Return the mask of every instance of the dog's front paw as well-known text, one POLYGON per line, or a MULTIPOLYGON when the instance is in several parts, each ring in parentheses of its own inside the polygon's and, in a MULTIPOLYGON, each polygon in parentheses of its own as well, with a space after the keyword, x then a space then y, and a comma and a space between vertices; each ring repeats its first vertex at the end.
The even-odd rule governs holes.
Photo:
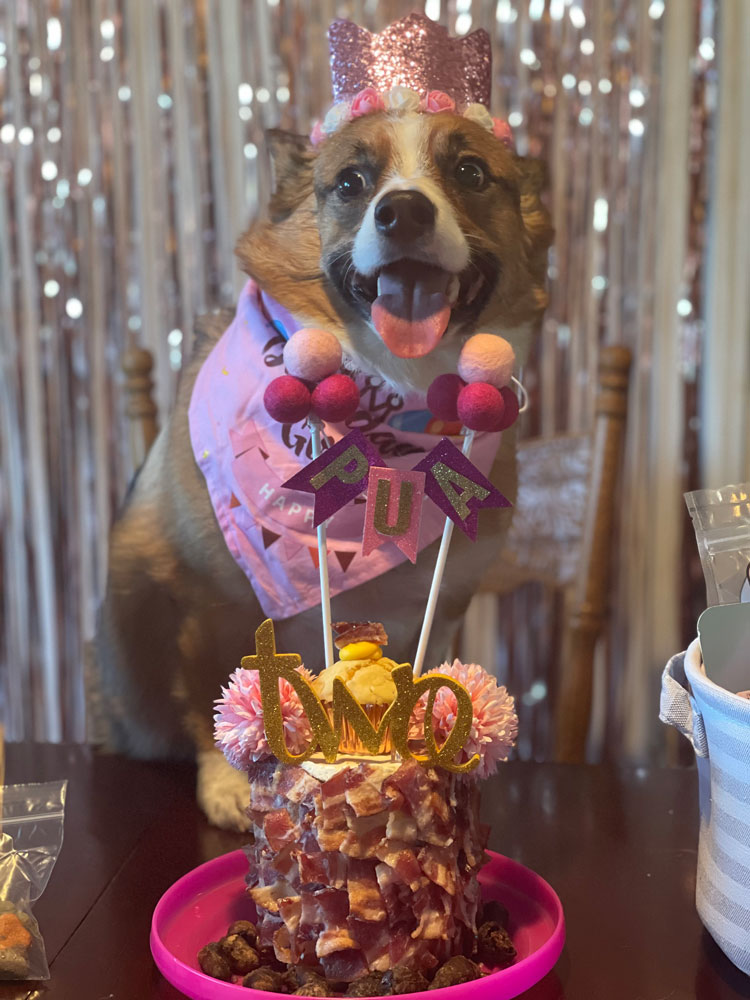
POLYGON ((247 775, 231 767, 219 750, 208 750, 198 754, 197 796, 199 804, 212 824, 220 828, 241 831, 247 831, 252 827, 246 812, 249 801, 249 785, 247 775))

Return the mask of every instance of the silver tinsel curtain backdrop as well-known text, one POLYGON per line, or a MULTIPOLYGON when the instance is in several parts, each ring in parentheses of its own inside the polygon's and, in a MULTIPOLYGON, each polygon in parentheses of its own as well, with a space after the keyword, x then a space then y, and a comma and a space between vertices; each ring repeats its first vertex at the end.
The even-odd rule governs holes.
MULTIPOLYGON (((196 312, 232 303, 242 281, 233 257, 234 242, 270 189, 262 135, 269 125, 305 132, 330 99, 325 28, 338 15, 377 29, 416 6, 409 2, 256 0, 0 0, 0 520, 2 524, 2 687, 7 734, 14 739, 79 740, 85 738, 84 662, 106 573, 106 538, 133 471, 122 399, 121 358, 129 346, 144 345, 155 353, 158 410, 168 413, 196 312)), ((749 478, 748 394, 750 386, 750 142, 750 3, 730 0, 426 0, 423 10, 459 35, 484 26, 494 39, 494 112, 510 119, 520 152, 540 156, 549 163, 556 239, 549 271, 551 299, 533 365, 523 375, 535 398, 525 434, 587 429, 592 416, 598 350, 605 342, 625 342, 634 355, 614 609, 599 692, 608 706, 615 749, 640 757, 661 744, 656 705, 658 670, 692 632, 702 593, 681 494, 684 489, 749 478)), ((536 667, 530 664, 518 694, 531 711, 536 667)))

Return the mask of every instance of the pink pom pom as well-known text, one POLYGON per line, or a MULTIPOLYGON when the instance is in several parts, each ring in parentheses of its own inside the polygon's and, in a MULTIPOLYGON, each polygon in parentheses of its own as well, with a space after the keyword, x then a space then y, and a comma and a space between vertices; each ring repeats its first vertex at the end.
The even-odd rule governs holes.
POLYGON ((294 423, 303 419, 309 414, 311 405, 311 394, 306 385, 299 379, 290 375, 283 375, 273 380, 267 387, 264 394, 264 406, 269 415, 275 420, 281 423, 294 423))
POLYGON ((459 393, 465 384, 458 374, 446 373, 436 377, 431 384, 427 392, 427 405, 430 411, 440 420, 448 422, 454 422, 458 420, 457 402, 459 393))
POLYGON ((473 431, 496 431, 503 417, 505 405, 501 392, 494 386, 484 382, 474 382, 464 387, 459 393, 457 409, 459 418, 464 425, 473 431))
POLYGON ((422 100, 421 105, 422 110, 432 113, 437 113, 447 111, 451 112, 455 111, 455 101, 447 94, 441 91, 433 90, 428 93, 422 100))
POLYGON ((311 328, 302 328, 292 335, 284 347, 283 354, 285 368, 289 374, 307 381, 317 382, 336 372, 342 364, 342 348, 335 335, 326 330, 311 328))
POLYGON ((458 364, 458 372, 466 382, 485 382, 500 388, 508 384, 512 375, 515 357, 511 344, 503 338, 491 334, 481 333, 473 336, 465 343, 461 351, 458 364))
MULTIPOLYGON (((232 765, 241 770, 247 768, 250 763, 271 755, 266 737, 258 671, 239 668, 231 675, 227 687, 222 689, 222 697, 216 701, 214 733, 215 741, 232 765)), ((286 744, 291 753, 300 753, 305 749, 312 735, 310 726, 298 696, 291 683, 284 679, 279 679, 282 721, 286 744)), ((308 680, 312 680, 312 674, 302 666, 297 671, 308 680)))
POLYGON ((517 395, 511 387, 503 387, 500 392, 504 402, 504 413, 498 425, 492 430, 500 431, 508 429, 515 422, 519 415, 520 405, 517 395))
POLYGON ((514 152, 515 144, 512 130, 507 121, 497 118, 493 118, 493 135, 514 152))
POLYGON ((343 374, 334 374, 325 379, 312 391, 312 410, 322 420, 333 422, 340 422, 353 415, 359 406, 360 398, 359 389, 352 378, 343 374))
MULTIPOLYGON (((506 760, 518 734, 518 723, 513 697, 509 696, 505 687, 498 686, 496 679, 477 664, 464 664, 457 659, 451 664, 445 663, 435 671, 428 672, 448 675, 464 686, 471 697, 473 712, 472 726, 464 746, 455 759, 456 764, 466 762, 476 753, 480 756, 480 764, 467 776, 482 779, 495 773, 498 762, 506 760)), ((456 720, 457 702, 453 692, 444 687, 437 691, 433 711, 433 727, 438 746, 448 737, 456 720)), ((423 743, 424 723, 428 695, 424 694, 417 703, 410 719, 409 739, 419 744, 423 743)))

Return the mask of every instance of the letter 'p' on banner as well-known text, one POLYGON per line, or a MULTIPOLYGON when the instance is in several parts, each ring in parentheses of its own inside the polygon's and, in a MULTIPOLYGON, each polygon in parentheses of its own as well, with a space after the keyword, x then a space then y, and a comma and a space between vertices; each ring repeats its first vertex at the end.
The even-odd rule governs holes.
POLYGON ((365 556, 388 540, 393 542, 407 557, 412 563, 416 562, 426 474, 422 472, 396 470, 389 468, 374 466, 370 468, 365 517, 362 552, 365 556))
POLYGON ((321 524, 361 493, 366 487, 370 467, 381 462, 380 455, 359 430, 354 429, 284 483, 283 487, 314 495, 314 526, 321 524))

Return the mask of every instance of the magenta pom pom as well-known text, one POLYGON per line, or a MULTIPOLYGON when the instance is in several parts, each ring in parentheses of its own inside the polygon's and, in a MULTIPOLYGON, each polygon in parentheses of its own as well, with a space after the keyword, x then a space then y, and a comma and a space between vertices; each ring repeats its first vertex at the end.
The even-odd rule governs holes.
MULTIPOLYGON (((214 733, 216 742, 232 766, 244 771, 251 763, 272 756, 266 737, 258 671, 239 668, 230 677, 227 687, 222 689, 222 697, 216 701, 214 733)), ((281 700, 281 714, 285 741, 291 753, 300 753, 305 749, 312 735, 311 728, 296 691, 289 681, 283 678, 278 681, 281 700)), ((301 665, 296 671, 309 681, 313 676, 301 665)))
POLYGON ((471 383, 484 382, 499 388, 509 384, 515 361, 515 355, 511 344, 503 338, 491 334, 479 333, 468 339, 461 350, 458 365, 458 372, 465 381, 471 383))
POLYGON ((267 387, 264 394, 264 406, 269 415, 275 420, 281 423, 294 423, 303 419, 308 416, 311 406, 311 395, 309 389, 300 379, 290 375, 283 375, 273 380, 267 387))
POLYGON ((503 417, 505 405, 503 398, 499 389, 487 383, 481 382, 475 382, 465 386, 459 393, 457 409, 459 418, 464 425, 473 431, 496 431, 503 417))
POLYGON ((454 422, 458 420, 457 402, 459 394, 465 383, 457 374, 448 373, 437 376, 433 381, 427 392, 427 406, 435 417, 446 422, 454 422))
POLYGON ((500 431, 508 429, 515 422, 519 415, 520 405, 517 395, 511 387, 504 387, 500 390, 504 403, 504 412, 498 426, 492 429, 500 431))
POLYGON ((325 379, 312 391, 312 408, 315 414, 322 420, 332 422, 340 422, 353 415, 358 408, 360 400, 359 389, 352 378, 343 374, 334 374, 325 379))
POLYGON ((302 328, 292 335, 284 347, 283 354, 285 367, 288 373, 306 381, 317 382, 338 371, 342 362, 342 348, 336 336, 327 330, 311 328, 302 328))

